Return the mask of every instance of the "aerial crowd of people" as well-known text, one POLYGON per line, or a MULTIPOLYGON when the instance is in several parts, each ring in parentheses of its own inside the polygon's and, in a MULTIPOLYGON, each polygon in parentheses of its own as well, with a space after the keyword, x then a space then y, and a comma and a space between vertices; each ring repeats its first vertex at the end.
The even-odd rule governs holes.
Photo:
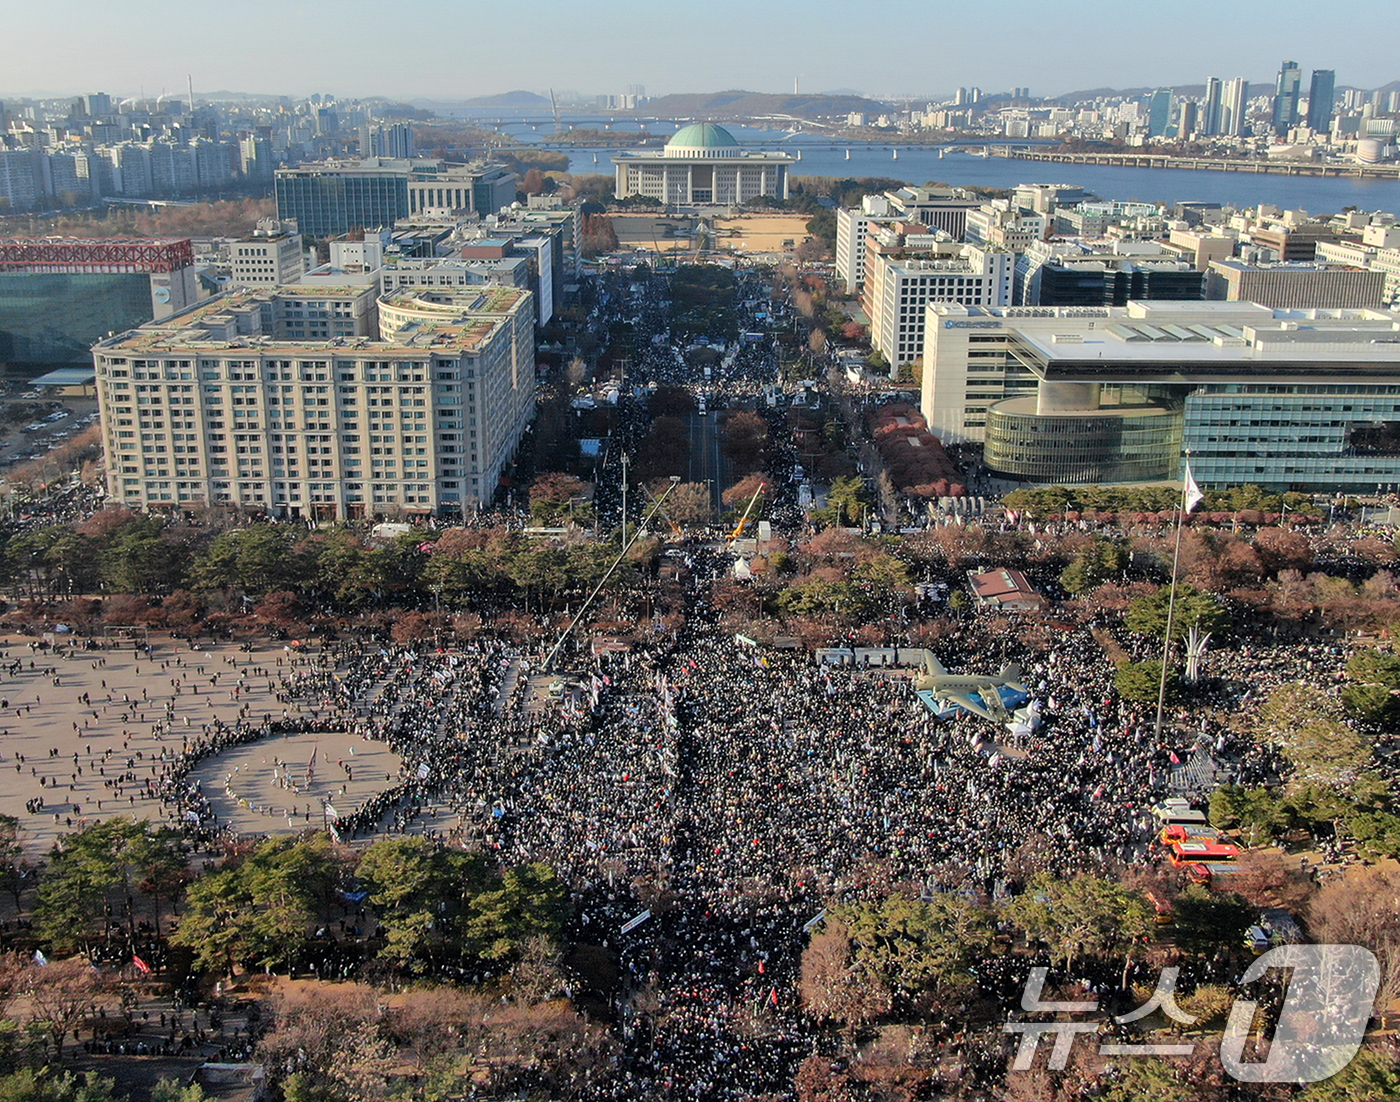
POLYGON ((660 993, 664 1027, 631 1033, 617 1097, 677 1075, 712 1097, 740 1097, 765 1076, 790 1076, 791 1063, 754 1050, 738 1019, 762 1012, 799 1060, 817 1041, 797 1008, 794 981, 810 923, 831 902, 873 897, 897 883, 925 892, 972 890, 994 899, 1018 888, 1028 844, 1053 853, 1058 871, 1122 867, 1145 859, 1155 801, 1196 784, 1192 763, 1245 780, 1268 779, 1281 763, 1227 722, 1244 697, 1301 677, 1334 676, 1341 663, 1333 647, 1293 644, 1211 652, 1208 660, 1225 696, 1189 717, 1170 713, 1162 739, 1155 736, 1152 708, 1121 699, 1090 628, 1058 634, 1043 652, 1024 644, 987 613, 969 614, 947 663, 985 671, 1016 660, 1039 708, 1035 728, 1013 736, 974 716, 939 721, 916 699, 908 670, 820 664, 808 654, 750 646, 726 632, 708 598, 724 556, 696 546, 685 561, 687 615, 680 629, 646 632, 628 652, 573 653, 566 676, 542 669, 540 655, 492 638, 437 648, 346 644, 286 670, 278 692, 291 710, 286 718, 253 718, 185 737, 179 759, 164 764, 158 781, 175 819, 204 832, 217 826, 187 767, 226 747, 290 730, 342 730, 389 743, 403 763, 379 793, 333 822, 346 842, 409 831, 482 851, 505 865, 547 861, 572 888, 576 905, 569 936, 618 952, 624 980, 615 994, 625 1021, 629 997, 644 989, 660 993))

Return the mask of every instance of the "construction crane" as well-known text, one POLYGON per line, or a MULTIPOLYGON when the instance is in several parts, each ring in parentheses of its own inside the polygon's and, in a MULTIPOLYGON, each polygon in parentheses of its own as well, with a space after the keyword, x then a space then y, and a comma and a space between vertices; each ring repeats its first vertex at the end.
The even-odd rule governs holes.
POLYGON ((729 538, 728 546, 731 550, 733 546, 741 536, 746 526, 752 511, 755 505, 766 490, 766 483, 760 483, 759 487, 750 499, 744 512, 729 538))

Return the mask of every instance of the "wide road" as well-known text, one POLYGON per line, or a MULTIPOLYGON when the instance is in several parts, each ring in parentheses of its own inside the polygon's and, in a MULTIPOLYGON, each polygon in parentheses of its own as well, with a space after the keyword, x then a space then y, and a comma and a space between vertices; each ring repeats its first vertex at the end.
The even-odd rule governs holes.
POLYGON ((687 482, 709 482, 712 505, 716 518, 723 512, 721 494, 728 484, 729 466, 721 451, 722 435, 718 411, 712 408, 704 417, 694 410, 688 416, 688 429, 690 441, 690 455, 687 482))

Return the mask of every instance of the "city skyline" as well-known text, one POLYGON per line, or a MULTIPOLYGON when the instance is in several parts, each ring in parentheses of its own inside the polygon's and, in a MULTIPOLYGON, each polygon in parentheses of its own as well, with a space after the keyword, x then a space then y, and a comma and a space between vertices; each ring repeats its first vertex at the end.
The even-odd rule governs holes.
POLYGON ((716 0, 702 21, 689 9, 662 9, 627 0, 582 9, 552 0, 526 0, 501 13, 435 0, 420 4, 397 52, 365 29, 382 21, 383 11, 356 0, 340 5, 335 21, 257 0, 201 12, 197 25, 145 0, 114 7, 87 0, 61 0, 10 14, 10 40, 33 45, 8 57, 2 96, 47 97, 100 88, 122 98, 180 94, 192 74, 196 91, 299 96, 325 92, 342 98, 463 99, 523 89, 576 88, 586 93, 614 92, 614 85, 643 84, 652 95, 740 88, 760 92, 856 90, 873 98, 951 94, 961 84, 992 90, 1029 85, 1033 96, 1057 96, 1085 88, 1189 85, 1237 75, 1259 82, 1277 71, 1280 57, 1296 58, 1303 69, 1335 69, 1339 86, 1376 88, 1400 78, 1388 44, 1400 27, 1400 12, 1379 0, 1360 0, 1348 7, 1349 21, 1317 25, 1314 12, 1296 0, 1232 8, 1232 26, 1267 19, 1271 33, 1247 36, 1203 33, 1220 10, 1195 0, 1174 8, 1177 25, 1194 29, 1175 56, 1157 35, 1131 35, 1120 5, 1091 0, 1070 20, 1049 21, 1025 0, 1003 5, 993 26, 979 10, 939 10, 931 26, 928 6, 893 0, 859 16, 827 0, 816 0, 797 13, 716 0), (1036 51, 967 50, 956 44, 984 41, 998 28, 1023 29, 1034 22, 1036 51), (507 31, 512 24, 539 30, 531 49, 487 51, 474 46, 475 34, 507 31), (678 53, 676 44, 695 41, 709 27, 714 47, 678 53), (863 39, 850 34, 855 19, 865 18, 870 34, 863 39), (286 63, 290 45, 296 46, 296 67, 286 63), (869 49, 851 49, 853 40, 871 43, 869 49), (550 42, 569 47, 550 56, 550 42))

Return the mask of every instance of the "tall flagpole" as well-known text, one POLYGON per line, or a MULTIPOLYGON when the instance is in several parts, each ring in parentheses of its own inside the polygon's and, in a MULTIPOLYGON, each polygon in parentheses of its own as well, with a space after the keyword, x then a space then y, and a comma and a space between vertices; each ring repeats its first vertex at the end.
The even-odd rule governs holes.
POLYGON ((1165 691, 1171 647, 1178 576, 1179 557, 1185 516, 1187 511, 1187 494, 1190 481, 1189 448, 1186 452, 1186 474, 1183 479, 1181 503, 1178 515, 1173 558, 1169 602, 1155 720, 1154 739, 1159 745, 1161 739, 1165 691))

